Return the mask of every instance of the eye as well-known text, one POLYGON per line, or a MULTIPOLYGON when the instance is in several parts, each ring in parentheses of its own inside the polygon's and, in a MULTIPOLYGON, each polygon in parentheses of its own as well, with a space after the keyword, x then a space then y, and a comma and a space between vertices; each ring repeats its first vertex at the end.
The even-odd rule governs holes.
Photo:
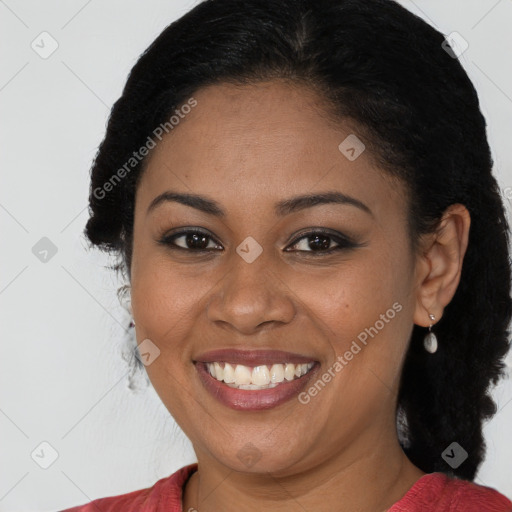
POLYGON ((299 238, 295 239, 294 243, 288 247, 297 248, 299 252, 304 252, 328 254, 345 249, 349 249, 357 247, 359 245, 339 233, 334 233, 324 230, 313 230, 302 234, 299 238), (332 246, 333 241, 337 245, 332 246))
MULTIPOLYGON (((318 229, 303 233, 285 250, 291 253, 290 249, 295 249, 299 252, 311 253, 310 255, 330 254, 336 251, 346 250, 357 247, 361 245, 338 233, 318 229)), ((187 230, 183 230, 177 233, 165 236, 157 242, 172 249, 182 250, 196 253, 205 252, 212 252, 212 250, 222 250, 221 246, 208 233, 198 229, 191 229, 187 230)))
MULTIPOLYGON (((183 250, 187 250, 195 252, 211 251, 213 247, 209 247, 209 242, 214 244, 212 237, 207 233, 197 229, 192 229, 190 230, 185 230, 172 235, 164 236, 159 242, 160 244, 169 246, 173 249, 183 250), (181 242, 177 243, 178 239, 181 242)), ((213 248, 215 250, 215 243, 213 248)))

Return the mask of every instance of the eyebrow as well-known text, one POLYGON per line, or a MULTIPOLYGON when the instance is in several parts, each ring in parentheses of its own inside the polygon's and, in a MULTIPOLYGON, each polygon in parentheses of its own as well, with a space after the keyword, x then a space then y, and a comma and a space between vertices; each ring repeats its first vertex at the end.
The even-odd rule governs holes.
MULTIPOLYGON (((297 196, 275 203, 274 210, 277 216, 282 217, 317 205, 328 204, 335 204, 350 205, 358 208, 367 213, 373 217, 373 213, 367 205, 355 198, 336 191, 330 191, 317 194, 309 194, 297 196)), ((171 191, 167 191, 154 198, 147 210, 147 215, 158 206, 166 202, 176 202, 199 210, 205 213, 219 217, 225 217, 226 213, 216 201, 200 195, 185 193, 179 193, 171 191)))

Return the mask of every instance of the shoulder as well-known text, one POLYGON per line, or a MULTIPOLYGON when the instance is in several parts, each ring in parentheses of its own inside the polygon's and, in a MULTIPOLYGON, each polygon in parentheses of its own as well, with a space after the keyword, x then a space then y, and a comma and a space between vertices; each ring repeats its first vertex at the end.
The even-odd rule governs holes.
POLYGON ((416 482, 401 500, 391 507, 388 512, 425 512, 429 511, 444 512, 512 512, 512 502, 506 497, 495 489, 457 478, 449 476, 443 473, 437 472, 425 475, 416 482))
POLYGON ((495 489, 468 481, 444 476, 448 482, 447 487, 448 491, 447 494, 451 497, 454 511, 467 511, 474 510, 480 512, 512 512, 512 502, 506 497, 495 489))
POLYGON ((129 493, 97 499, 85 504, 66 509, 60 512, 97 512, 99 509, 102 512, 158 512, 162 511, 169 512, 181 512, 181 508, 182 490, 184 485, 193 472, 197 469, 197 462, 181 468, 171 475, 159 480, 151 487, 134 491, 129 493))

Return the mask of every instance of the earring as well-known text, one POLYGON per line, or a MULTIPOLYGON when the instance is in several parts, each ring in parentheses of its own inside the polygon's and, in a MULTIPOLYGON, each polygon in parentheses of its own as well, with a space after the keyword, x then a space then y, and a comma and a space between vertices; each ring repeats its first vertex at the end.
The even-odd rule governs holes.
POLYGON ((118 296, 121 304, 123 308, 127 311, 131 318, 130 321, 129 328, 135 327, 135 323, 133 317, 133 313, 131 305, 131 295, 130 291, 131 289, 130 285, 125 285, 118 290, 118 296))
MULTIPOLYGON (((437 351, 438 345, 438 341, 436 336, 432 331, 432 324, 433 326, 432 322, 429 327, 429 331, 427 335, 425 336, 424 341, 424 346, 425 350, 431 354, 435 353, 437 351)), ((429 314, 429 318, 433 321, 435 320, 435 316, 433 314, 429 314)))

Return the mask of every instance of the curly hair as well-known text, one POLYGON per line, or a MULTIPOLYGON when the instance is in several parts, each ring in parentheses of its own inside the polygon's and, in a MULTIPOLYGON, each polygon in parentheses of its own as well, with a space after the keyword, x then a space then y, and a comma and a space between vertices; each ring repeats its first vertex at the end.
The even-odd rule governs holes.
POLYGON ((503 359, 510 347, 508 326, 512 312, 510 290, 509 227, 497 180, 492 175, 493 162, 487 140, 486 125, 475 89, 457 58, 446 50, 445 36, 392 0, 205 0, 168 26, 140 57, 130 73, 122 95, 113 106, 105 134, 91 169, 89 213, 85 234, 91 244, 118 256, 117 264, 112 267, 130 277, 135 194, 147 157, 136 161, 120 180, 120 169, 179 105, 201 87, 217 83, 249 84, 264 80, 281 79, 306 85, 320 92, 328 105, 328 116, 339 121, 350 120, 360 131, 370 154, 385 174, 406 183, 411 248, 415 251, 420 235, 435 231, 447 206, 458 202, 466 206, 471 216, 471 228, 458 289, 435 328, 441 345, 434 355, 422 349, 426 328, 414 324, 401 376, 396 413, 400 441, 408 458, 426 473, 437 471, 472 480, 486 452, 482 433, 483 421, 496 414, 496 406, 488 392, 504 373, 503 359), (452 472, 440 455, 455 440, 469 453, 466 461, 452 472))

